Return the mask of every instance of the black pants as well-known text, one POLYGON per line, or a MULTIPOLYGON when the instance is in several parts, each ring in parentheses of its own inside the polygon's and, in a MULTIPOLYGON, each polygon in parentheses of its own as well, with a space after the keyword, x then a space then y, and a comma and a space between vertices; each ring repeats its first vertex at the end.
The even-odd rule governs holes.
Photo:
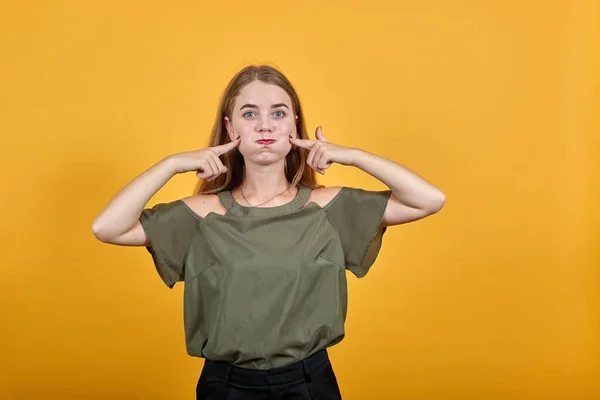
POLYGON ((326 350, 322 350, 305 359, 282 367, 265 370, 260 370, 236 367, 226 362, 206 360, 196 390, 197 400, 341 400, 341 394, 326 350))

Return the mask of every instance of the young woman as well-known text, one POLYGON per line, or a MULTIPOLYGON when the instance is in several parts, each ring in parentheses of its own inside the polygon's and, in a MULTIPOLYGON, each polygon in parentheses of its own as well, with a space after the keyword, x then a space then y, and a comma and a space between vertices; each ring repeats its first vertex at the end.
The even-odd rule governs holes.
POLYGON ((362 278, 376 259, 386 227, 420 219, 437 212, 446 200, 442 192, 403 166, 363 150, 330 143, 318 127, 315 140, 308 139, 302 107, 295 90, 283 74, 270 66, 249 66, 240 71, 228 85, 222 98, 208 148, 168 156, 137 177, 121 190, 95 219, 92 229, 99 241, 119 245, 146 246, 161 278, 170 289, 179 281, 184 281, 184 324, 188 354, 206 359, 196 390, 198 399, 341 399, 341 394, 325 348, 342 341, 347 307, 346 269, 362 278), (322 174, 333 163, 357 167, 383 182, 390 190, 372 191, 347 187, 324 187, 316 184, 315 171, 322 174), (193 196, 145 208, 148 201, 174 174, 194 171, 201 180, 193 196))

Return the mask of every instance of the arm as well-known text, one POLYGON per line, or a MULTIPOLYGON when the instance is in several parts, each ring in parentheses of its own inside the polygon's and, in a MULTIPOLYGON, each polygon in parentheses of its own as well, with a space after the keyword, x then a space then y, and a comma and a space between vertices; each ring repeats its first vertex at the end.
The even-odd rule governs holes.
POLYGON ((441 191, 407 168, 399 164, 374 154, 358 149, 351 149, 354 153, 352 157, 354 166, 373 176, 385 184, 391 189, 392 193, 384 215, 382 225, 387 226, 395 225, 412 221, 426 217, 439 211, 445 203, 445 196, 441 191))
POLYGON ((148 240, 140 223, 139 218, 145 206, 158 190, 164 186, 175 174, 175 169, 170 158, 165 158, 141 174, 120 190, 95 219, 92 226, 92 232, 97 239, 103 242, 113 244, 137 246, 148 245, 148 240))
POLYGON ((376 155, 359 149, 340 146, 329 142, 324 136, 319 126, 316 132, 316 140, 306 140, 290 138, 291 143, 310 150, 306 163, 321 174, 334 162, 344 165, 352 165, 373 176, 388 186, 392 192, 383 217, 382 226, 396 225, 420 219, 439 211, 445 203, 445 194, 405 167, 376 155))
POLYGON ((139 220, 144 207, 156 192, 161 188, 176 174, 191 171, 197 171, 197 177, 212 180, 228 170, 218 157, 239 145, 240 139, 225 144, 196 151, 181 153, 167 157, 159 162, 137 177, 122 189, 117 194, 94 220, 92 230, 96 238, 103 242, 112 244, 136 246, 149 245, 149 240, 139 220))

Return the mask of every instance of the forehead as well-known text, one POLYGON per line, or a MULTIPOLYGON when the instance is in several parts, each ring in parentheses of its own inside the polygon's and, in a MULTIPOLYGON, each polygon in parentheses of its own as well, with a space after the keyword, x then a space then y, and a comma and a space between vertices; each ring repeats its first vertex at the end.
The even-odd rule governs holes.
POLYGON ((281 87, 259 81, 254 81, 243 88, 235 101, 236 105, 247 104, 247 103, 270 107, 271 104, 282 103, 286 104, 291 107, 291 100, 289 96, 281 87))

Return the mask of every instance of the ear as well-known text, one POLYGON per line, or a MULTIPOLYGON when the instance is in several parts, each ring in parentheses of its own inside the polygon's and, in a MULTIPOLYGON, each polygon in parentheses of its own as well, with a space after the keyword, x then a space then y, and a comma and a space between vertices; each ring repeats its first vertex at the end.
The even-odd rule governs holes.
POLYGON ((224 119, 224 123, 228 133, 230 140, 233 141, 236 139, 235 134, 234 134, 232 125, 227 116, 225 116, 224 119))

